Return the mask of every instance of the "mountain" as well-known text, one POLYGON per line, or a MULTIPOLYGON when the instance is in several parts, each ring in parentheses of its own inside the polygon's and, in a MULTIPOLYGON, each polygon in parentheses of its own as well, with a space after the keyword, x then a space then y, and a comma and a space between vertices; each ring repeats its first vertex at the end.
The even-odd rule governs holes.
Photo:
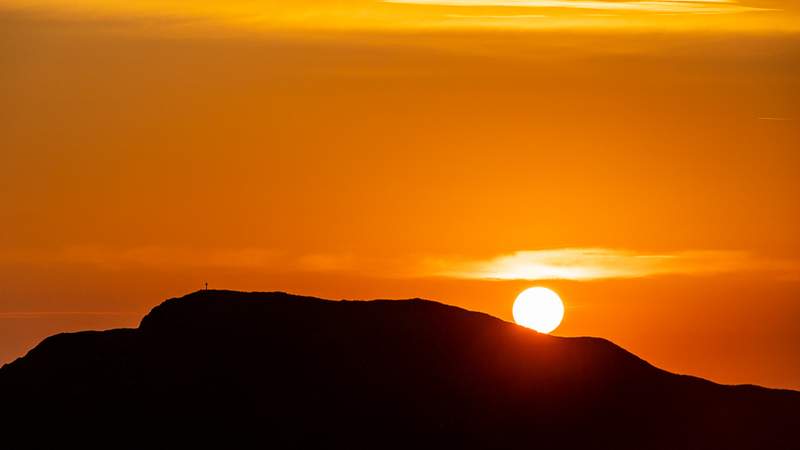
POLYGON ((37 431, 24 433, 24 441, 32 447, 109 447, 180 448, 215 443, 226 448, 368 448, 705 449, 800 449, 800 392, 767 389, 754 386, 726 386, 657 369, 607 340, 586 337, 568 338, 543 335, 484 314, 425 300, 332 301, 279 293, 249 293, 208 290, 165 301, 144 317, 138 328, 60 334, 49 337, 23 357, 0 368, 0 404, 5 412, 3 439, 31 426, 37 431))

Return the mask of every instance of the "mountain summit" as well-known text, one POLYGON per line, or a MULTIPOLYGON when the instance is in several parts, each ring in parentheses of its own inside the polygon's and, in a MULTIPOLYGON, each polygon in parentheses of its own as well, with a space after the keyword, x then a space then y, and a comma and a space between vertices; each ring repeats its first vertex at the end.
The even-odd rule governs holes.
POLYGON ((660 370, 610 342, 599 338, 567 338, 542 335, 487 315, 425 300, 332 301, 279 293, 250 293, 210 290, 163 302, 146 315, 138 328, 61 334, 49 337, 23 357, 0 368, 0 397, 5 411, 14 411, 12 423, 36 423, 44 429, 70 429, 68 434, 41 433, 28 436, 31 441, 114 445, 119 442, 147 444, 173 442, 186 445, 214 442, 276 448, 418 448, 669 449, 781 449, 800 447, 800 393, 749 386, 725 386, 660 370), (111 442, 96 438, 95 429, 113 434, 111 442))

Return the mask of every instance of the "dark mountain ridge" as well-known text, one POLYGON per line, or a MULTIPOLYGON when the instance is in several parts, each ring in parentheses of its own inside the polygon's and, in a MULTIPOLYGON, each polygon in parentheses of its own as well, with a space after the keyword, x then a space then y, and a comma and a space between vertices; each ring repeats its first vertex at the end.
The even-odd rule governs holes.
MULTIPOLYGON (((368 448, 433 447, 462 448, 768 449, 799 448, 800 393, 749 386, 726 386, 661 370, 606 340, 586 337, 567 338, 542 335, 484 314, 423 300, 330 301, 281 293, 248 293, 211 290, 164 301, 143 318, 138 328, 60 334, 47 338, 25 356, 0 368, 0 396, 5 410, 16 412, 10 423, 36 423, 44 427, 112 432, 130 442, 147 442, 146 436, 158 435, 161 443, 173 441, 188 445, 218 441, 237 446, 312 447, 368 448)), ((76 442, 90 443, 92 433, 71 433, 76 442)), ((32 435, 32 442, 50 441, 53 435, 32 435)))

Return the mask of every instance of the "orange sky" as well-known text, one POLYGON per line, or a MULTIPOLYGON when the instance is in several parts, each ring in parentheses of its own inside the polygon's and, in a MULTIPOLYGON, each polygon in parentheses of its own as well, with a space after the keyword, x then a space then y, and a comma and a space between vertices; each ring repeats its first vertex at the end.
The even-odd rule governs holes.
POLYGON ((688 2, 533 2, 498 6, 498 2, 336 2, 191 2, 160 0, 133 2, 1 0, 0 11, 0 362, 16 358, 46 335, 67 330, 135 325, 142 314, 162 299, 198 289, 206 279, 214 288, 284 290, 333 298, 426 297, 510 319, 513 297, 526 286, 543 285, 557 289, 568 305, 559 335, 603 335, 665 369, 728 382, 748 382, 800 389, 800 121, 800 41, 797 6, 790 1, 688 2))

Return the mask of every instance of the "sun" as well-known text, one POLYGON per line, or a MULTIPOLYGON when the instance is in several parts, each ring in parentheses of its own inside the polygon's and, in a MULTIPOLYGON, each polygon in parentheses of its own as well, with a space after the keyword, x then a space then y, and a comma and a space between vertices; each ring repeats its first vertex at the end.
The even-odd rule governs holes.
POLYGON ((525 290, 518 295, 513 305, 512 312, 514 320, 517 324, 532 329, 541 333, 549 333, 556 329, 560 324, 564 315, 564 306, 562 301, 558 294, 548 288, 540 287, 533 287, 525 290))

